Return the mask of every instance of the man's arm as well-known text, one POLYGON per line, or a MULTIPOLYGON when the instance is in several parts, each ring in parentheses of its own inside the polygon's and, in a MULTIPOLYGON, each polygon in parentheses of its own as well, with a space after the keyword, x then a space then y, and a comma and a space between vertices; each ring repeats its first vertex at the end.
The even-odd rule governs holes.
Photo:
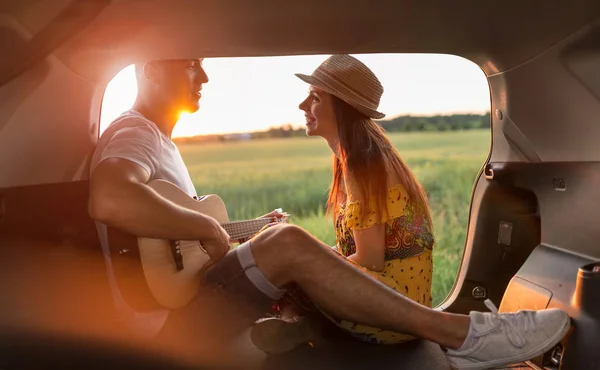
POLYGON ((127 160, 118 158, 110 158, 101 162, 94 170, 91 176, 90 183, 89 213, 92 218, 109 226, 121 229, 134 235, 161 239, 184 240, 200 240, 212 259, 218 259, 229 250, 229 238, 227 234, 214 218, 182 207, 162 197, 146 184, 149 180, 149 174, 139 165, 127 160))

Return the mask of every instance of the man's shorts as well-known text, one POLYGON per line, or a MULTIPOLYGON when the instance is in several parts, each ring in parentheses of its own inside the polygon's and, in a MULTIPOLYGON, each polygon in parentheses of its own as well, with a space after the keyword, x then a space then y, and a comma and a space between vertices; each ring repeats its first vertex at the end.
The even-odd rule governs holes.
POLYGON ((277 288, 270 284, 258 269, 251 254, 248 241, 231 251, 220 260, 206 270, 198 294, 190 303, 183 307, 170 312, 166 323, 159 336, 171 338, 181 338, 187 340, 194 338, 201 339, 208 334, 212 339, 217 334, 226 336, 247 329, 259 318, 264 317, 272 308, 285 291, 277 288))

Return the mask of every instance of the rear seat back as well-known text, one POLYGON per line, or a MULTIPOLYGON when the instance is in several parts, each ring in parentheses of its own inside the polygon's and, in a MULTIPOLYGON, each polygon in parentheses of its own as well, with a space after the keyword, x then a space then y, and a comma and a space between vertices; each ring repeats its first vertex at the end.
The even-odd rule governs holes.
POLYGON ((51 328, 58 326, 63 330, 71 327, 80 330, 104 330, 115 322, 114 311, 103 259, 94 223, 87 213, 88 181, 74 182, 0 189, 0 260, 3 266, 0 270, 0 296, 4 302, 12 302, 0 308, 0 324, 15 323, 51 328))

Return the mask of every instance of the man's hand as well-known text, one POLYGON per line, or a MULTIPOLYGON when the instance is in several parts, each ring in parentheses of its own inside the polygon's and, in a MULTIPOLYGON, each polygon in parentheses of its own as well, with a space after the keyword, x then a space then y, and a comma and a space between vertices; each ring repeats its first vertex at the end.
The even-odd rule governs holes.
POLYGON ((211 218, 211 225, 214 231, 211 237, 207 239, 201 241, 202 246, 210 257, 211 259, 210 265, 211 264, 219 260, 228 253, 231 248, 230 237, 225 230, 217 221, 211 218))

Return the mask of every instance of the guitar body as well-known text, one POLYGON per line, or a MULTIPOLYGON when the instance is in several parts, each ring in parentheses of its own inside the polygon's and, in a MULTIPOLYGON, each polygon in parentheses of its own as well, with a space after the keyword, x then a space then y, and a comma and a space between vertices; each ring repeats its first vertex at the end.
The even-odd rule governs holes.
MULTIPOLYGON (((183 268, 178 270, 174 256, 172 241, 159 239, 143 238, 138 238, 140 258, 144 271, 144 275, 150 291, 158 303, 165 307, 173 309, 182 307, 192 300, 198 291, 200 280, 199 270, 211 259, 202 248, 199 241, 176 241, 179 245, 183 268)), ((221 198, 216 195, 208 195, 199 200, 195 200, 182 190, 170 183, 162 180, 156 180, 147 184, 163 197, 181 206, 210 216, 222 223, 228 222, 227 208, 221 198)))
MULTIPOLYGON (((133 236, 109 227, 108 236, 115 276, 123 299, 137 311, 142 312, 164 307, 174 309, 182 307, 189 303, 197 294, 201 280, 201 270, 210 259, 199 241, 176 241, 133 236)), ((226 206, 218 195, 208 195, 195 199, 171 183, 163 180, 154 180, 147 184, 162 197, 182 207, 213 217, 223 226, 234 242, 248 239, 265 225, 275 220, 265 218, 243 221, 229 222, 226 206)))

